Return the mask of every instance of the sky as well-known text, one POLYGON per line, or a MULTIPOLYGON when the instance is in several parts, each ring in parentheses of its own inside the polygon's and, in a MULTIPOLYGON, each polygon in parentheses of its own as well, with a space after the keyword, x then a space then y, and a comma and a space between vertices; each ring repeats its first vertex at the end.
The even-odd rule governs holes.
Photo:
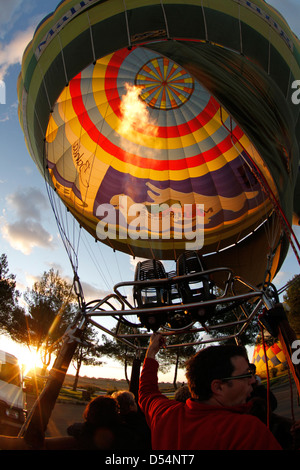
MULTIPOLYGON (((49 201, 44 181, 28 153, 18 118, 17 81, 21 68, 21 60, 24 49, 30 40, 38 23, 57 6, 59 0, 0 0, 0 81, 5 84, 5 90, 0 86, 0 154, 1 167, 0 178, 0 253, 6 253, 10 272, 16 275, 17 288, 23 292, 52 267, 59 270, 60 275, 71 281, 73 274, 68 256, 59 235, 57 225, 49 201)), ((80 231, 80 246, 78 271, 85 295, 86 300, 102 298, 111 291, 117 282, 133 280, 135 262, 128 256, 121 253, 115 253, 103 244, 91 242, 88 236, 80 231)), ((300 37, 300 0, 270 0, 269 3, 277 8, 286 19, 295 33, 300 37)), ((294 275, 299 273, 299 266, 294 253, 290 250, 285 262, 274 281, 277 288, 282 288, 294 275)), ((95 376, 123 378, 123 367, 117 364, 109 364, 109 367, 102 367, 87 373, 95 376)), ((0 348, 21 354, 17 346, 0 337, 0 348)), ((295 227, 295 233, 299 237, 300 229, 295 227)), ((70 368, 69 372, 74 373, 70 368)))

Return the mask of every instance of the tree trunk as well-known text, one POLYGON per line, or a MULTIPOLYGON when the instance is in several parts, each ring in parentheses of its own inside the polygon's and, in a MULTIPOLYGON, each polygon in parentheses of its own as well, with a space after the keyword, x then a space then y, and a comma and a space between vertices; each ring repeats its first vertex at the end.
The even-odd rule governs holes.
POLYGON ((131 377, 129 389, 135 396, 136 401, 138 404, 138 400, 139 382, 140 374, 141 360, 137 358, 133 359, 132 368, 131 377))
POLYGON ((174 389, 175 391, 177 388, 177 375, 178 371, 179 357, 179 353, 180 355, 179 351, 177 351, 175 367, 173 383, 174 389))
POLYGON ((129 386, 130 382, 130 381, 128 377, 128 372, 127 367, 128 365, 127 356, 125 356, 124 369, 125 377, 128 384, 129 386))
POLYGON ((83 349, 81 346, 80 351, 80 353, 78 359, 77 357, 76 366, 76 372, 74 381, 72 390, 75 391, 77 390, 78 382, 79 378, 79 374, 82 362, 83 353, 83 349))
POLYGON ((73 388, 72 389, 73 391, 77 391, 78 382, 79 378, 79 373, 81 364, 78 365, 80 366, 76 368, 76 372, 73 384, 73 388))

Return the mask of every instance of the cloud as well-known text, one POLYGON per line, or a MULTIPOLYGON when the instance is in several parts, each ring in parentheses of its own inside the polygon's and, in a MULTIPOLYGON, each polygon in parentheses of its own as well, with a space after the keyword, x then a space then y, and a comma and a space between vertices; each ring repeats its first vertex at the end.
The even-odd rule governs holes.
POLYGON ((23 0, 11 0, 9 1, 2 1, 1 4, 0 28, 0 37, 3 38, 12 26, 13 25, 17 17, 18 19, 21 13, 21 8, 20 8, 23 2, 23 0))
POLYGON ((32 39, 36 28, 42 19, 48 12, 39 11, 40 8, 44 8, 43 2, 29 2, 25 0, 0 0, 1 5, 0 26, 0 80, 5 78, 8 71, 9 67, 17 64, 21 64, 22 60, 23 54, 28 44, 32 39))
POLYGON ((0 79, 4 80, 6 74, 10 66, 17 64, 21 64, 23 54, 28 42, 32 39, 35 27, 31 26, 24 31, 20 31, 13 37, 9 43, 0 46, 0 79))
POLYGON ((53 246, 53 237, 45 230, 41 224, 31 220, 22 220, 10 224, 6 224, 2 229, 2 233, 3 237, 8 241, 13 248, 22 252, 28 256, 32 251, 36 247, 48 248, 53 246))
POLYGON ((26 188, 14 193, 7 196, 6 200, 9 205, 14 209, 18 218, 23 219, 34 219, 40 222, 43 210, 47 211, 49 207, 48 202, 45 196, 36 188, 26 188))
POLYGON ((3 238, 7 240, 14 249, 18 250, 27 255, 31 253, 34 248, 38 247, 43 248, 54 249, 55 245, 52 235, 43 227, 42 222, 44 213, 48 208, 47 201, 44 195, 36 188, 30 188, 26 189, 22 189, 14 193, 7 196, 6 200, 9 211, 5 211, 5 217, 8 212, 13 212, 17 219, 12 222, 8 222, 4 216, 2 219, 2 226, 1 230, 3 238))
POLYGON ((130 269, 134 271, 135 271, 136 267, 138 263, 146 260, 146 258, 132 257, 130 257, 130 269))
MULTIPOLYGON (((102 289, 100 289, 90 284, 83 281, 81 284, 86 303, 87 302, 97 299, 102 299, 104 298, 111 293, 110 291, 106 291, 102 289)), ((105 304, 103 308, 106 308, 105 304)))

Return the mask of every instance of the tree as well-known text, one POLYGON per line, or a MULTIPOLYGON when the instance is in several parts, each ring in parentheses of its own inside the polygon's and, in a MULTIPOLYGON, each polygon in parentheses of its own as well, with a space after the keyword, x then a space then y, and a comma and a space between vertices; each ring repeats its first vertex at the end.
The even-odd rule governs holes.
POLYGON ((67 327, 72 321, 77 311, 76 298, 71 285, 65 280, 61 278, 58 271, 55 272, 53 268, 46 272, 44 272, 40 281, 35 282, 32 288, 26 291, 24 298, 28 306, 28 314, 26 321, 28 328, 26 335, 23 339, 38 350, 43 346, 49 347, 54 344, 57 340, 61 338, 67 327))
POLYGON ((16 279, 15 275, 9 273, 7 257, 4 253, 0 257, 0 329, 2 333, 10 335, 11 333, 11 324, 13 319, 15 315, 24 315, 24 310, 20 307, 18 302, 20 294, 16 288, 16 279))
POLYGON ((193 345, 192 343, 196 342, 199 336, 198 333, 188 332, 177 335, 167 336, 167 345, 172 346, 165 349, 160 355, 164 365, 164 367, 170 369, 171 366, 175 365, 174 372, 173 384, 175 391, 177 388, 177 378, 178 370, 184 368, 186 361, 196 353, 201 347, 201 345, 193 345), (180 345, 183 344, 190 344, 187 346, 183 346, 173 347, 176 345, 180 345))
MULTIPOLYGON (((186 360, 194 354, 200 348, 192 345, 183 347, 182 346, 167 348, 159 352, 157 356, 160 363, 160 371, 164 373, 168 372, 173 365, 175 365, 173 385, 175 389, 176 387, 177 374, 179 369, 184 367, 186 360)), ((129 385, 128 369, 128 365, 133 363, 133 361, 136 357, 135 349, 113 338, 111 339, 104 335, 102 336, 103 344, 101 348, 103 355, 111 357, 124 365, 125 377, 129 385)), ((167 338, 168 345, 172 345, 195 342, 198 337, 196 333, 187 332, 179 335, 169 335, 167 338)), ((149 334, 142 336, 136 336, 134 341, 135 345, 139 347, 139 359, 143 362, 146 350, 149 344, 149 334)), ((119 334, 141 334, 141 331, 137 328, 132 328, 125 325, 121 324, 118 331, 119 334)))
POLYGON ((290 282, 285 295, 284 294, 283 298, 288 307, 287 316, 290 324, 297 336, 300 336, 300 275, 295 275, 290 282))
MULTIPOLYGON (((121 341, 117 340, 113 338, 109 338, 105 335, 102 335, 102 339, 103 343, 101 346, 101 350, 102 354, 111 358, 113 357, 114 359, 124 365, 124 369, 125 377, 129 385, 130 380, 128 376, 128 365, 132 364, 134 359, 136 358, 136 353, 134 348, 128 345, 121 341)), ((140 348, 140 354, 139 358, 142 362, 145 355, 146 347, 148 346, 149 340, 148 335, 136 337, 134 342, 136 346, 140 348)), ((118 330, 118 334, 139 334, 142 332, 137 328, 133 328, 124 324, 120 324, 118 330)), ((111 332, 116 333, 116 328, 113 328, 111 332)))
POLYGON ((72 361, 76 371, 75 377, 73 385, 73 390, 76 392, 79 378, 80 370, 82 364, 91 366, 99 366, 103 363, 100 361, 100 357, 102 356, 100 344, 95 332, 91 326, 87 325, 83 338, 83 342, 78 346, 73 357, 73 361, 72 361))
MULTIPOLYGON (((71 325, 78 311, 77 298, 73 290, 73 286, 65 280, 60 277, 59 272, 52 269, 48 271, 44 272, 40 280, 34 283, 33 287, 27 290, 24 297, 28 307, 28 311, 26 312, 16 309, 11 317, 7 328, 12 338, 16 341, 25 344, 31 349, 32 347, 44 355, 43 359, 46 366, 50 363, 50 355, 60 347, 61 340, 68 326, 71 325)), ((100 354, 94 332, 91 326, 87 326, 84 337, 85 342, 79 345, 74 355, 74 360, 76 371, 74 386, 76 390, 81 364, 95 365, 100 364, 99 360, 100 354)))
MULTIPOLYGON (((230 326, 225 326, 216 330, 209 329, 209 335, 217 340, 225 336, 234 336, 239 332, 242 327, 242 323, 232 325, 234 322, 246 320, 250 315, 255 307, 255 303, 249 302, 243 302, 242 305, 234 301, 230 302, 227 302, 222 305, 220 304, 216 306, 215 311, 211 317, 207 322, 207 326, 231 324, 230 326)), ((245 331, 239 336, 239 340, 244 346, 249 345, 254 345, 260 330, 258 322, 258 312, 255 319, 253 319, 247 327, 245 331)), ((215 292, 217 297, 221 297, 222 293, 221 289, 216 288, 215 292)), ((227 340, 223 340, 223 342, 235 342, 234 338, 227 340)))

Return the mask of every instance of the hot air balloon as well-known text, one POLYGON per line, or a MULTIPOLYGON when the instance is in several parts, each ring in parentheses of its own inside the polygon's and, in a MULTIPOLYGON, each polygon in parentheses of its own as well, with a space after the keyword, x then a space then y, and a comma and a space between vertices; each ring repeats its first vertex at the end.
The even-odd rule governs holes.
POLYGON ((264 379, 267 375, 267 366, 270 372, 274 369, 282 372, 287 365, 286 357, 279 341, 270 346, 266 345, 265 349, 266 351, 266 355, 262 344, 257 344, 254 349, 252 361, 256 367, 256 373, 264 379))
POLYGON ((44 177, 52 183, 61 199, 83 227, 96 238, 116 249, 132 255, 152 259, 177 259, 196 234, 196 206, 201 205, 198 227, 203 230, 203 238, 196 246, 206 257, 206 267, 228 266, 255 285, 264 281, 266 269, 274 276, 282 264, 288 245, 283 225, 291 228, 294 206, 293 202, 299 163, 297 132, 299 108, 292 103, 292 84, 299 75, 299 42, 278 13, 263 1, 248 2, 231 0, 208 7, 204 2, 139 2, 138 8, 130 2, 111 1, 61 2, 54 13, 41 22, 24 55, 19 85, 20 119, 30 153, 44 177), (172 213, 170 231, 165 234, 161 223, 165 208, 172 213), (142 206, 146 214, 138 219, 137 210, 142 206), (104 216, 109 207, 112 213, 104 216))
MULTIPOLYGON (((212 281, 226 290, 229 278, 239 281, 238 297, 241 285, 251 290, 248 297, 260 295, 258 290, 269 285, 283 263, 291 244, 298 259, 299 244, 292 230, 292 221, 300 221, 297 203, 299 156, 299 107, 294 104, 295 83, 300 75, 300 43, 280 14, 263 0, 225 0, 162 0, 125 0, 65 0, 39 24, 24 54, 18 85, 20 121, 29 152, 43 176, 75 219, 91 236, 118 251, 147 259, 143 265, 139 264, 133 286, 138 316, 148 328, 156 329, 166 322, 172 327, 187 327, 194 319, 201 321, 213 312, 216 299, 212 291, 212 281), (154 305, 160 309, 161 319, 153 325, 142 311, 154 305), (177 271, 173 277, 163 270, 162 260, 177 260, 177 271), (181 278, 189 274, 202 285, 194 290, 181 278), (181 305, 186 302, 193 304, 189 312, 181 305), (179 306, 173 301, 174 289, 179 297, 179 306), (199 313, 199 303, 204 301, 207 307, 199 313), (145 295, 142 282, 150 281, 145 295)), ((129 303, 119 295, 117 286, 116 293, 123 307, 129 303)))

